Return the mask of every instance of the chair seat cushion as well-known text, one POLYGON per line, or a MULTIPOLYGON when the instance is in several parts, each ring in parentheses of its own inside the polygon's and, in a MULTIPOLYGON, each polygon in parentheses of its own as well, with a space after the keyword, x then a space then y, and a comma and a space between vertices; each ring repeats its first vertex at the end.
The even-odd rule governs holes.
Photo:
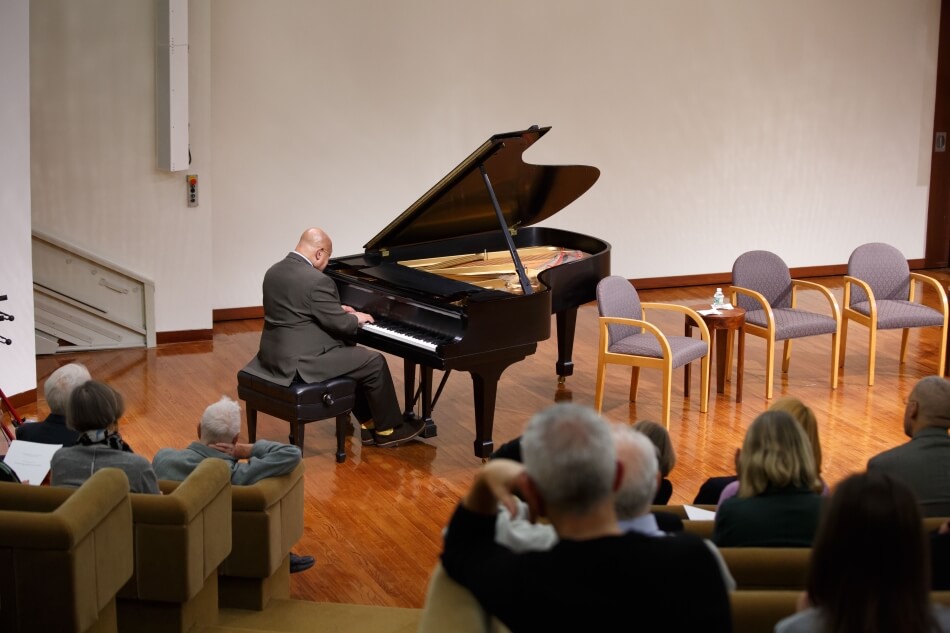
MULTIPOLYGON (((892 329, 943 325, 943 316, 941 312, 919 303, 902 300, 876 300, 878 319, 877 329, 892 329)), ((870 302, 861 302, 850 305, 851 309, 866 316, 870 315, 870 302)))
MULTIPOLYGON (((773 309, 773 315, 775 323, 775 340, 781 340, 834 333, 837 328, 836 322, 832 317, 799 309, 781 308, 773 309)), ((766 328, 766 314, 764 310, 755 310, 746 312, 745 319, 747 323, 766 328)))
MULTIPOLYGON (((649 357, 654 358, 662 358, 662 351, 659 343, 654 335, 641 333, 628 336, 609 346, 609 352, 614 353, 649 357)), ((673 358, 671 363, 674 368, 682 366, 707 354, 709 345, 701 339, 682 336, 668 336, 668 340, 673 358)))

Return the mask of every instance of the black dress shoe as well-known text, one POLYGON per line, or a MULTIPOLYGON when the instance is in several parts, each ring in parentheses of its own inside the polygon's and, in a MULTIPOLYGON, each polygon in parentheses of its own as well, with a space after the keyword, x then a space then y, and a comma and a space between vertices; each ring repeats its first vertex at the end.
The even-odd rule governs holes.
POLYGON ((394 429, 392 433, 387 435, 382 435, 373 431, 372 435, 375 441, 375 446, 383 448, 389 448, 399 446, 410 441, 419 435, 424 428, 425 424, 424 420, 420 419, 408 419, 394 429))
POLYGON ((310 568, 315 564, 315 560, 312 556, 304 555, 303 556, 295 554, 291 551, 290 556, 290 573, 296 573, 304 571, 310 568))
POLYGON ((361 444, 364 446, 374 445, 376 443, 374 437, 373 431, 371 429, 367 429, 360 427, 360 434, 361 444))

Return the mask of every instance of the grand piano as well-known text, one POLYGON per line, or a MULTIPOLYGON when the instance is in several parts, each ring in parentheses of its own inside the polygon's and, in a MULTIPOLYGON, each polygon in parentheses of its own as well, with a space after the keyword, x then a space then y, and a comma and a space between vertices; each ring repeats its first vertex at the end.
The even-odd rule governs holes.
POLYGON ((610 273, 610 244, 594 237, 556 229, 530 226, 550 217, 585 193, 599 179, 599 169, 588 166, 554 166, 525 164, 521 154, 551 129, 535 127, 526 130, 494 135, 364 246, 365 253, 331 259, 325 271, 337 284, 343 304, 374 315, 376 322, 360 328, 356 342, 404 358, 406 415, 412 415, 421 396, 421 414, 426 423, 423 438, 437 434, 431 413, 450 370, 469 371, 473 380, 475 423, 474 455, 485 458, 493 451, 492 433, 497 384, 505 368, 536 352, 537 344, 551 336, 551 313, 556 314, 558 357, 555 368, 560 382, 573 373, 572 353, 577 307, 594 299, 597 282, 610 273), (446 371, 433 399, 432 369, 446 371), (416 366, 421 369, 418 389, 416 385, 416 366))

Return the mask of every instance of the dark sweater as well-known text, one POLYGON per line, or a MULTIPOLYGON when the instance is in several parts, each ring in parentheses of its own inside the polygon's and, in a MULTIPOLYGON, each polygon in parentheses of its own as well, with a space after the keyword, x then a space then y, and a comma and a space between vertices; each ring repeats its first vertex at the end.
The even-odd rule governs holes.
POLYGON ((800 488, 774 489, 754 497, 731 497, 718 506, 712 540, 719 547, 810 547, 816 532, 823 502, 821 497, 811 490, 800 488))
POLYGON ((678 631, 731 631, 730 605, 720 570, 709 549, 699 537, 689 534, 658 538, 632 533, 583 541, 561 540, 549 551, 516 553, 494 542, 495 516, 479 515, 459 506, 453 516, 446 536, 442 562, 449 576, 470 590, 485 610, 496 616, 515 633, 522 631, 599 631, 618 630, 618 623, 627 622, 632 631, 638 621, 635 612, 675 614, 678 631))

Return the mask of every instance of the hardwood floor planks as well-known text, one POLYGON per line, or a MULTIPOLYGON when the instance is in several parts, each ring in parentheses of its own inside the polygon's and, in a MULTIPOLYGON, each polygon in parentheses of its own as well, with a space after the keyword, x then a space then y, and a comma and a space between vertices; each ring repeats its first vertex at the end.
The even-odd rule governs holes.
MULTIPOLYGON (((318 563, 312 570, 292 576, 292 597, 322 601, 409 607, 422 606, 428 576, 441 549, 441 531, 480 463, 472 454, 474 420, 471 381, 467 373, 451 376, 434 412, 439 436, 396 449, 378 449, 347 440, 347 463, 336 465, 333 422, 307 424, 304 457, 306 464, 305 535, 294 551, 315 555, 318 563)), ((866 386, 867 328, 851 325, 839 388, 830 388, 830 336, 795 340, 789 373, 782 375, 780 345, 776 355, 775 396, 797 395, 816 411, 822 440, 824 478, 832 486, 851 472, 862 470, 870 456, 905 441, 901 428, 904 399, 919 378, 937 372, 936 329, 912 330, 905 364, 899 365, 900 334, 896 331, 879 332, 875 387, 866 386)), ((236 398, 236 372, 257 352, 261 319, 216 323, 213 341, 170 345, 156 349, 85 353, 37 358, 38 385, 57 367, 77 359, 87 365, 94 377, 110 383, 126 396, 127 411, 122 422, 122 434, 137 452, 150 458, 162 446, 184 447, 193 440, 202 410, 224 394, 236 398)), ((734 384, 727 383, 725 395, 711 394, 709 413, 699 414, 699 370, 692 371, 691 398, 683 399, 683 370, 674 371, 671 434, 679 459, 671 477, 674 487, 671 503, 689 503, 706 477, 733 473, 735 453, 751 420, 769 405, 764 397, 765 341, 751 336, 746 339, 743 403, 734 403, 734 384)), ((574 356, 575 374, 560 388, 555 377, 556 343, 550 339, 539 344, 538 353, 507 369, 499 385, 494 434, 495 446, 518 435, 531 414, 557 401, 593 402, 598 329, 596 307, 588 304, 579 310, 574 356)), ((616 366, 608 367, 603 414, 613 422, 660 418, 659 372, 642 370, 638 402, 628 403, 629 370, 616 366)), ((714 286, 641 291, 641 299, 695 305, 710 300, 714 286)), ((286 442, 289 430, 285 422, 259 415, 258 437, 286 442)), ((669 334, 683 334, 682 316, 649 314, 669 334)), ((800 307, 825 312, 825 301, 815 292, 800 295, 800 307)), ((19 408, 20 414, 43 418, 48 410, 41 398, 37 405, 19 408)), ((398 393, 402 394, 401 359, 389 358, 398 393)), ((836 296, 841 301, 841 278, 819 278, 836 296)), ((928 271, 946 284, 950 271, 928 271)))

